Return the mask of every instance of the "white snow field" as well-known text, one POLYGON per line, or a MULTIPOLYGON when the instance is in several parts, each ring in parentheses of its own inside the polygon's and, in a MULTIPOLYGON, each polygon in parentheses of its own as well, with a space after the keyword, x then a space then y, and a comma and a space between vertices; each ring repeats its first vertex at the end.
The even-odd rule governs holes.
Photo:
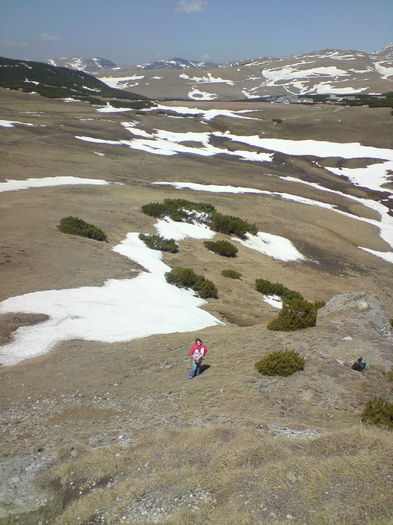
POLYGON ((22 125, 34 127, 35 125, 31 123, 22 122, 18 121, 0 120, 0 126, 5 127, 14 127, 15 124, 20 125, 22 125))
POLYGON ((197 88, 193 88, 187 93, 188 98, 195 100, 201 100, 205 101, 214 100, 218 97, 218 95, 214 93, 206 92, 199 90, 197 88))
POLYGON ((388 191, 382 186, 389 181, 389 172, 393 172, 393 161, 388 162, 372 164, 366 167, 362 168, 324 168, 335 174, 335 175, 348 177, 348 178, 354 185, 361 186, 378 191, 388 191))
POLYGON ((268 295, 263 294, 263 300, 273 307, 276 308, 281 309, 283 304, 281 298, 278 296, 274 294, 268 295))
POLYGON ((349 76, 347 72, 334 66, 321 67, 317 67, 306 69, 297 69, 293 67, 299 64, 291 64, 293 65, 281 68, 276 68, 269 70, 266 69, 262 70, 262 75, 267 81, 266 86, 275 86, 278 81, 281 83, 284 80, 313 77, 327 77, 325 78, 349 76))
POLYGON ((263 232, 259 232, 255 235, 249 234, 245 234, 246 239, 240 239, 236 237, 232 237, 232 240, 239 242, 244 246, 257 251, 262 254, 285 262, 290 262, 305 261, 306 259, 294 246, 291 241, 281 236, 271 234, 263 232))
POLYGON ((230 80, 223 79, 219 77, 213 77, 209 71, 206 76, 200 77, 191 77, 185 74, 184 73, 179 75, 179 78, 185 79, 198 84, 219 83, 224 83, 228 85, 233 86, 234 82, 230 80))
POLYGON ((16 191, 34 188, 50 187, 66 185, 108 185, 113 183, 104 180, 83 178, 68 176, 60 176, 56 177, 31 178, 23 180, 7 180, 4 182, 0 182, 0 192, 16 191))
POLYGON ((143 79, 145 77, 142 75, 131 75, 133 76, 121 77, 98 77, 99 81, 100 80, 110 87, 118 89, 121 89, 125 87, 130 87, 128 83, 143 79))
POLYGON ((106 105, 97 109, 97 112, 104 113, 113 113, 122 112, 133 111, 131 110, 133 109, 129 108, 114 107, 108 103, 106 105))
MULTIPOLYGON (((146 270, 133 279, 107 280, 102 287, 84 287, 72 289, 40 291, 10 298, 0 303, 0 313, 18 312, 47 314, 51 319, 37 325, 22 327, 17 330, 14 339, 7 345, 0 347, 0 364, 5 365, 14 365, 26 359, 46 353, 60 341, 80 339, 112 343, 150 336, 154 334, 192 331, 223 323, 200 307, 207 302, 194 296, 191 291, 178 288, 165 282, 165 273, 171 270, 162 260, 161 252, 149 249, 139 238, 137 233, 129 233, 124 240, 112 250, 142 265, 146 270)), ((204 230, 196 227, 193 231, 203 239, 204 230)))
POLYGON ((127 146, 132 149, 140 150, 157 155, 173 156, 181 153, 185 153, 204 156, 212 156, 220 154, 235 156, 243 160, 271 162, 272 154, 261 152, 238 150, 234 151, 220 148, 214 146, 209 143, 211 135, 228 138, 228 135, 222 133, 198 132, 193 132, 179 133, 158 129, 151 133, 144 130, 140 130, 136 127, 136 123, 124 122, 123 126, 134 135, 141 138, 136 138, 129 140, 114 141, 84 136, 75 136, 77 139, 88 142, 98 143, 112 145, 127 146), (195 147, 187 146, 181 143, 189 141, 196 142, 195 147))
POLYGON ((260 111, 258 110, 242 110, 234 111, 236 110, 214 109, 208 110, 196 108, 192 108, 184 106, 168 106, 160 104, 152 108, 147 108, 142 111, 144 112, 161 110, 173 112, 177 113, 181 115, 201 115, 204 120, 211 120, 217 116, 225 116, 233 118, 247 119, 252 120, 260 120, 262 119, 246 116, 242 116, 242 114, 250 113, 260 111))
POLYGON ((176 222, 169 218, 159 219, 155 225, 158 234, 167 239, 172 239, 176 241, 182 240, 188 237, 196 239, 211 239, 215 236, 215 232, 214 232, 204 224, 198 224, 182 222, 176 222))

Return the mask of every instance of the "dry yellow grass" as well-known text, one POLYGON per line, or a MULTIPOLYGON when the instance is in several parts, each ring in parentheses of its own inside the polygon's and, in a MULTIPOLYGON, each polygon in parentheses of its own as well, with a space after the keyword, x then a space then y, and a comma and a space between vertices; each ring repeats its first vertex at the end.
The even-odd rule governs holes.
POLYGON ((207 428, 192 428, 142 435, 138 443, 128 447, 116 446, 91 452, 82 457, 53 469, 42 481, 60 486, 65 498, 72 501, 57 519, 55 524, 70 525, 77 523, 150 523, 157 519, 160 523, 187 524, 216 523, 220 524, 259 523, 279 524, 290 521, 312 525, 322 523, 328 525, 345 524, 388 523, 393 511, 393 501, 389 496, 392 484, 393 451, 391 445, 392 436, 388 431, 358 425, 340 432, 332 432, 310 441, 300 441, 271 437, 262 433, 252 435, 244 430, 218 426, 207 428))

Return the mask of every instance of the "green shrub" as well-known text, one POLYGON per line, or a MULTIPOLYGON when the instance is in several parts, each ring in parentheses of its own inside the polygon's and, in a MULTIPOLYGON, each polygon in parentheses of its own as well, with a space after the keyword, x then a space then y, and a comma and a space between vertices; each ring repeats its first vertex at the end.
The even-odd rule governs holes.
POLYGON ((200 298, 218 298, 218 294, 217 289, 213 282, 200 275, 195 273, 191 268, 176 267, 165 274, 166 279, 168 283, 173 284, 181 288, 190 288, 194 290, 200 298))
POLYGON ((288 302, 292 300, 297 299, 304 300, 303 296, 298 292, 289 289, 280 283, 274 283, 264 279, 255 279, 256 290, 259 292, 266 295, 277 295, 281 297, 284 301, 288 302))
POLYGON ((202 279, 199 279, 193 289, 197 292, 198 296, 205 299, 210 298, 218 298, 218 293, 217 289, 215 285, 212 281, 206 279, 202 276, 198 276, 202 279))
POLYGON ((272 121, 274 124, 278 124, 282 123, 282 119, 280 118, 276 118, 272 119, 272 121))
POLYGON ((229 242, 224 240, 218 241, 204 241, 204 245, 208 250, 218 254, 222 256, 229 257, 234 257, 238 254, 238 249, 234 245, 229 242))
POLYGON ((183 221, 191 222, 196 219, 202 222, 209 222, 209 217, 215 210, 214 206, 207 203, 200 203, 189 201, 182 199, 165 199, 163 203, 150 203, 142 206, 142 211, 148 215, 159 218, 166 216, 170 217, 173 220, 178 222, 183 221), (202 213, 207 217, 200 217, 202 213))
POLYGON ((362 422, 378 425, 384 426, 390 429, 393 429, 393 404, 386 401, 379 397, 374 397, 373 399, 368 401, 362 413, 361 418, 362 422))
POLYGON ((148 247, 152 249, 159 250, 167 252, 176 253, 178 252, 178 246, 176 242, 172 239, 166 239, 161 236, 157 234, 144 234, 140 233, 139 237, 148 247))
POLYGON ((211 219, 211 227, 214 231, 219 232, 230 235, 232 234, 237 236, 241 238, 244 238, 247 232, 252 234, 256 234, 258 230, 255 224, 251 224, 236 216, 224 215, 216 212, 212 214, 211 219))
POLYGON ((100 229, 93 225, 88 223, 81 219, 76 217, 69 216, 61 219, 60 224, 57 226, 60 231, 64 233, 86 237, 101 241, 106 241, 107 237, 105 233, 100 229))
POLYGON ((304 370, 304 359, 297 353, 291 350, 287 350, 283 351, 277 351, 269 354, 255 363, 255 365, 259 373, 263 375, 274 376, 278 375, 281 376, 288 376, 298 371, 304 370))
POLYGON ((284 301, 281 309, 277 317, 270 322, 267 326, 268 329, 278 331, 292 331, 309 327, 315 326, 318 307, 318 303, 310 303, 303 299, 295 299, 289 302, 284 301))
POLYGON ((390 324, 393 329, 393 318, 390 319, 390 324))
POLYGON ((241 278, 241 274, 240 273, 236 271, 231 269, 226 269, 228 270, 222 270, 221 275, 227 278, 235 279, 239 279, 241 278))
POLYGON ((141 208, 143 212, 144 213, 150 216, 158 218, 165 214, 166 209, 164 204, 163 203, 159 203, 155 202, 157 203, 151 203, 143 205, 141 208))
POLYGON ((251 224, 238 217, 220 214, 216 211, 214 206, 208 203, 187 201, 183 199, 165 199, 163 203, 152 203, 146 204, 141 207, 142 211, 147 214, 156 218, 169 217, 173 220, 179 222, 183 221, 190 222, 196 221, 208 225, 214 231, 230 235, 231 234, 244 238, 246 233, 256 234, 258 230, 255 224, 251 224))

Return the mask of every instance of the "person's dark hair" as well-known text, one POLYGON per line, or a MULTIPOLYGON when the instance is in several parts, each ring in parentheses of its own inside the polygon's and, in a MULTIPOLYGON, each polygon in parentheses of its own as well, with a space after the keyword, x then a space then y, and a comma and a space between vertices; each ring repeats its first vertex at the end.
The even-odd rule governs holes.
POLYGON ((198 337, 195 341, 195 342, 197 345, 199 341, 200 344, 202 344, 202 340, 199 338, 198 337))

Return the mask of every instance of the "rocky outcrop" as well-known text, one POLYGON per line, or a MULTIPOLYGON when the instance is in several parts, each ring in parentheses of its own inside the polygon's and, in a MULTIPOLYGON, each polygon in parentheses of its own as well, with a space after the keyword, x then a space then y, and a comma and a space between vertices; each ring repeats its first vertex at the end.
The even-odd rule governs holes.
POLYGON ((379 299, 373 295, 359 291, 335 296, 327 302, 325 306, 318 311, 317 321, 317 325, 322 325, 331 324, 332 328, 349 330, 357 332, 366 330, 371 331, 375 331, 379 334, 388 338, 392 338, 392 332, 389 319, 386 313, 383 305, 379 299))
POLYGON ((350 347, 352 352, 357 348, 359 353, 356 358, 362 355, 365 359, 386 367, 391 366, 393 361, 393 334, 387 314, 381 301, 373 295, 360 291, 333 296, 318 312, 317 319, 317 326, 334 334, 341 340, 341 344, 350 347))

